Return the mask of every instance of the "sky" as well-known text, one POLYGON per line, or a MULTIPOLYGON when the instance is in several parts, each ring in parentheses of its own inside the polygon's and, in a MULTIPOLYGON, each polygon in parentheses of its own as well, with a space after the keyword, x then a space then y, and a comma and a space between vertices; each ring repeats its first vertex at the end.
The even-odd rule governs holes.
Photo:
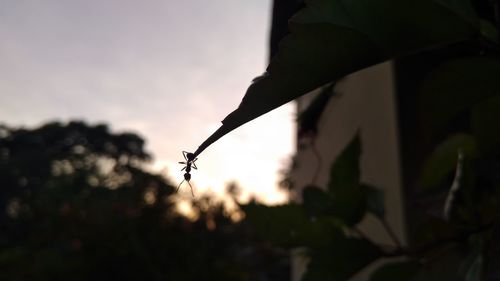
MULTIPOLYGON (((252 79, 262 73, 267 65, 271 4, 269 0, 236 1, 232 0, 195 0, 181 1, 159 0, 0 0, 0 121, 11 126, 37 126, 49 121, 83 120, 93 124, 104 122, 115 132, 131 131, 147 139, 146 149, 154 156, 153 168, 163 172, 177 185, 183 178, 182 166, 177 162, 183 160, 182 150, 193 151, 214 131, 219 127, 223 118, 237 107, 252 79)), ((242 189, 243 200, 253 196, 267 203, 275 203, 285 201, 287 196, 276 187, 280 170, 286 168, 293 151, 294 119, 293 106, 288 104, 239 128, 221 139, 200 155, 197 162, 198 170, 192 171, 192 183, 196 193, 222 194, 229 182, 236 181, 242 189)), ((190 196, 189 186, 183 186, 179 196, 190 196)))

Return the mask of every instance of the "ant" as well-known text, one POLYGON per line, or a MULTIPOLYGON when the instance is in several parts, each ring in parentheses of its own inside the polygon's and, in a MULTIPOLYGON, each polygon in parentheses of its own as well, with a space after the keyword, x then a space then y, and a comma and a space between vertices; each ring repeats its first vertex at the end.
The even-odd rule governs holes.
POLYGON ((190 187, 192 195, 194 198, 194 194, 193 189, 190 183, 191 177, 191 168, 196 169, 198 169, 197 168, 194 162, 199 158, 195 158, 195 155, 192 153, 184 151, 182 151, 184 157, 186 161, 184 162, 179 162, 179 164, 183 164, 187 166, 181 169, 181 171, 186 170, 184 174, 184 179, 179 185, 176 191, 177 192, 184 181, 186 181, 190 187))

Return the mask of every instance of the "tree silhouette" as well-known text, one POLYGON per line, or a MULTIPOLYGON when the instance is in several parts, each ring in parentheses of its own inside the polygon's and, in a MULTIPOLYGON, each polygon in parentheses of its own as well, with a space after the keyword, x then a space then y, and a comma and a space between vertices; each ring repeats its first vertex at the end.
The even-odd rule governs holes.
POLYGON ((216 204, 206 197, 192 204, 199 218, 194 222, 174 212, 173 187, 163 176, 150 173, 143 166, 151 157, 144 149, 144 140, 135 134, 128 133, 114 134, 104 125, 90 126, 82 122, 71 122, 67 124, 51 123, 32 130, 0 126, 0 280, 264 280, 270 278, 277 280, 287 278, 287 262, 276 251, 259 243, 253 239, 247 225, 231 221, 220 204, 216 204))

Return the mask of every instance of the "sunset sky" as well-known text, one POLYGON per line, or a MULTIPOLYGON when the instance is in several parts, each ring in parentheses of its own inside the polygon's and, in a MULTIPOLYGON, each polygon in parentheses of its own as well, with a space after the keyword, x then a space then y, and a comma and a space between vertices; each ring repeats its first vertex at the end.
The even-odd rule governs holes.
MULTIPOLYGON (((36 126, 48 121, 82 119, 92 124, 103 122, 109 124, 113 131, 133 131, 147 139, 147 149, 155 157, 154 167, 159 170, 164 169, 169 178, 176 184, 182 180, 181 166, 177 162, 183 160, 181 150, 192 151, 220 125, 220 121, 238 105, 251 80, 263 72, 266 67, 271 5, 269 0, 237 1, 232 0, 190 1, 144 0, 0 0, 0 121, 12 126, 36 126)), ((278 170, 286 167, 293 150, 293 107, 289 104, 236 130, 207 149, 196 162, 199 170, 192 173, 192 182, 198 194, 204 192, 221 194, 228 182, 235 180, 244 188, 244 198, 252 194, 269 203, 281 201, 286 197, 276 189, 278 170)), ((190 196, 189 188, 185 185, 181 196, 190 196)))

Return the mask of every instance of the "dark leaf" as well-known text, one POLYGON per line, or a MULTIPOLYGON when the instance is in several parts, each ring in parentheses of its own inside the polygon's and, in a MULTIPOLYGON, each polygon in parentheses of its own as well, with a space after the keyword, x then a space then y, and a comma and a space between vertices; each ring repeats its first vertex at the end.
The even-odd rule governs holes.
POLYGON ((475 140, 472 136, 465 134, 457 134, 450 137, 437 146, 424 165, 420 181, 421 187, 427 189, 436 187, 443 183, 443 181, 449 177, 456 168, 459 150, 461 151, 470 158, 477 155, 475 140))
POLYGON ((339 219, 343 222, 348 226, 352 226, 360 222, 363 218, 366 212, 367 208, 367 202, 366 191, 363 187, 358 185, 359 186, 349 186, 340 188, 332 192, 333 202, 332 215, 339 219))
POLYGON ((316 187, 309 186, 304 189, 303 194, 303 202, 305 210, 308 215, 315 217, 328 216, 349 226, 357 224, 364 216, 368 202, 368 198, 366 196, 367 189, 364 187, 356 186, 340 189, 332 194, 324 191, 316 187))
POLYGON ((277 245, 287 247, 296 247, 301 246, 318 247, 329 244, 334 239, 342 234, 339 228, 331 221, 319 219, 311 219, 306 216, 305 211, 300 205, 291 204, 276 206, 268 206, 252 203, 247 205, 243 205, 242 208, 246 215, 246 219, 252 224, 257 232, 264 238, 277 245))
POLYGON ((361 144, 359 134, 357 134, 335 160, 330 169, 330 179, 328 185, 329 191, 333 199, 332 214, 349 226, 357 224, 364 216, 366 209, 366 189, 360 185, 359 181, 360 177, 359 161, 361 150, 361 144))
POLYGON ((335 160, 331 167, 330 172, 330 177, 328 185, 330 191, 334 193, 339 190, 359 185, 360 175, 359 164, 359 160, 361 152, 361 143, 360 138, 358 133, 347 146, 340 154, 335 160))
POLYGON ((333 206, 333 200, 330 194, 324 191, 317 187, 312 186, 308 186, 303 189, 302 198, 304 207, 307 213, 312 216, 320 216, 324 215, 331 214, 333 206))
POLYGON ((340 280, 346 280, 375 260, 380 257, 381 251, 379 248, 368 241, 363 239, 348 238, 344 237, 343 239, 337 239, 331 246, 315 250, 311 252, 311 259, 306 272, 302 279, 304 281, 329 280, 333 281, 340 280))
POLYGON ((469 1, 443 0, 424 0, 409 2, 394 0, 373 1, 369 0, 346 1, 312 0, 306 2, 306 7, 297 13, 289 22, 290 34, 282 40, 279 51, 272 60, 265 74, 257 78, 248 89, 239 107, 225 118, 221 127, 194 152, 196 156, 212 143, 234 129, 256 118, 325 84, 364 68, 404 54, 473 38, 478 32, 478 21, 469 1))

